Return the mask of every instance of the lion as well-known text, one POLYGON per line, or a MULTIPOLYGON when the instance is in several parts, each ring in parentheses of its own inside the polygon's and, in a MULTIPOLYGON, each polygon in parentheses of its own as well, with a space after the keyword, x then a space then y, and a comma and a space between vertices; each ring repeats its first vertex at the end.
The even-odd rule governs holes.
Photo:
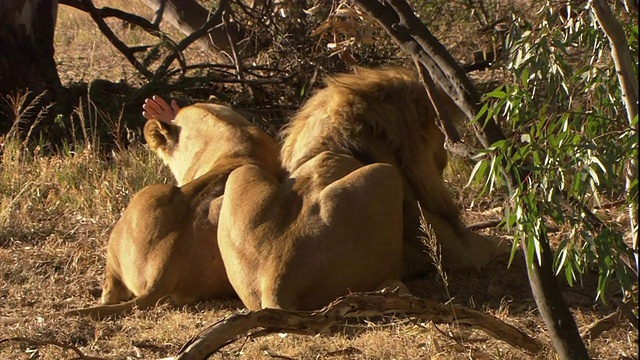
POLYGON ((444 263, 453 268, 480 268, 495 254, 496 243, 467 230, 441 176, 447 162, 444 136, 435 123, 436 114, 423 86, 410 70, 397 67, 380 69, 358 68, 356 74, 337 75, 326 80, 326 87, 313 95, 282 132, 281 162, 289 177, 282 183, 257 165, 247 165, 234 170, 229 177, 219 219, 219 245, 229 278, 239 296, 248 308, 316 309, 351 291, 372 290, 383 284, 426 271, 432 266, 420 228, 422 206, 424 217, 436 236, 444 263))
POLYGON ((206 299, 233 296, 235 292, 228 280, 217 244, 217 217, 222 201, 225 183, 229 174, 238 167, 254 164, 277 178, 282 171, 278 161, 279 147, 273 139, 230 108, 212 104, 196 104, 179 110, 174 122, 169 124, 152 119, 145 124, 144 135, 150 148, 168 165, 175 177, 178 186, 162 184, 145 187, 134 196, 110 235, 107 251, 106 272, 100 306, 68 311, 68 315, 87 315, 100 318, 129 311, 135 307, 145 309, 167 300, 178 306, 189 304, 206 299))
POLYGON ((326 151, 303 164, 283 183, 257 165, 247 165, 234 170, 229 177, 219 219, 219 245, 228 276, 238 295, 248 309, 272 308, 313 310, 350 291, 365 291, 381 287, 383 283, 399 279, 401 275, 402 243, 402 180, 399 173, 391 165, 378 163, 366 165, 352 156, 326 151), (250 198, 251 202, 242 202, 243 198, 250 198))
MULTIPOLYGON (((433 262, 425 253, 424 234, 420 226, 422 216, 435 235, 442 257, 443 266, 455 269, 479 269, 489 261, 494 255, 503 251, 497 242, 468 230, 461 220, 459 209, 451 197, 442 178, 443 171, 448 163, 444 135, 436 123, 436 112, 423 84, 418 80, 412 70, 399 67, 389 67, 381 69, 356 68, 356 74, 343 74, 328 79, 326 87, 311 98, 284 132, 285 141, 280 152, 284 169, 290 171, 317 154, 328 149, 342 153, 356 154, 372 162, 381 162, 393 165, 403 176, 404 208, 405 276, 420 274, 431 268, 433 262)), ((441 115, 450 116, 461 113, 455 104, 439 87, 432 92, 441 115)))

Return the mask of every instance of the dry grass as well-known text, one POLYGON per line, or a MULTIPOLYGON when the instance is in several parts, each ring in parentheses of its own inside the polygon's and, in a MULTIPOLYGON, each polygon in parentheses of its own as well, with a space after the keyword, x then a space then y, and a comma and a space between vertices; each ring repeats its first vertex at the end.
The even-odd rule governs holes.
MULTIPOLYGON (((225 316, 243 308, 238 299, 214 300, 179 309, 164 306, 115 320, 95 321, 84 318, 64 318, 55 314, 68 309, 92 305, 98 302, 105 263, 105 247, 110 230, 133 194, 145 185, 172 181, 168 173, 134 136, 131 147, 108 154, 102 154, 90 128, 57 155, 44 155, 41 148, 25 147, 19 138, 2 138, 0 169, 0 316, 23 318, 16 324, 0 324, 0 340, 21 337, 34 341, 53 342, 74 346, 86 355, 106 359, 162 358, 173 355, 191 336, 225 316)), ((408 280, 407 285, 415 295, 444 302, 450 301, 488 312, 517 327, 545 344, 545 350, 537 355, 526 354, 480 332, 458 327, 391 319, 386 326, 371 326, 354 334, 311 337, 277 334, 251 339, 241 339, 225 348, 213 358, 279 359, 549 359, 555 356, 530 292, 522 259, 518 256, 510 269, 506 267, 506 259, 498 259, 479 274, 447 273, 447 289, 439 274, 408 280)), ((124 59, 104 39, 87 16, 61 5, 56 38, 57 58, 63 83, 88 82, 97 79, 124 80, 134 85, 141 80, 124 59)), ((637 359, 638 332, 624 318, 617 325, 594 340, 586 340, 590 355, 597 359, 637 359)), ((594 274, 586 274, 580 287, 564 287, 565 295, 580 326, 588 325, 612 312, 612 306, 595 301, 594 274)), ((78 359, 78 354, 57 345, 8 340, 0 343, 0 359, 78 359)), ((472 201, 473 190, 456 190, 469 222, 496 217, 492 201, 472 201)), ((142 13, 151 13, 136 2, 114 1, 109 5, 142 13)), ((79 114, 89 124, 112 121, 99 112, 79 114)), ((460 188, 466 177, 453 174, 467 171, 460 163, 449 177, 453 187, 460 188)), ((491 230, 491 234, 508 239, 508 235, 491 230)), ((607 298, 611 301, 620 297, 614 292, 607 298)))

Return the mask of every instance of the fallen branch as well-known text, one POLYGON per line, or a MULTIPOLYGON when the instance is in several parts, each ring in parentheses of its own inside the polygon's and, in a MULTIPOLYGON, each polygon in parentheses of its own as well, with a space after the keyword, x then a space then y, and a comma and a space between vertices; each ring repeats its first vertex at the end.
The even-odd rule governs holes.
POLYGON ((600 319, 589 325, 585 326, 581 329, 581 338, 586 339, 594 340, 604 332, 609 330, 615 326, 618 322, 620 317, 620 311, 616 311, 600 319))
POLYGON ((482 229, 497 227, 504 220, 500 219, 496 219, 494 220, 488 220, 482 221, 467 225, 467 229, 474 231, 476 231, 482 229))
POLYGON ((495 338, 506 342, 515 347, 534 353, 541 351, 541 345, 535 340, 514 327, 505 323, 494 316, 458 305, 447 305, 411 296, 380 291, 376 292, 355 293, 339 298, 321 310, 311 312, 273 309, 265 309, 234 314, 209 327, 186 343, 179 352, 175 359, 188 360, 205 359, 223 347, 234 342, 241 336, 248 336, 254 333, 274 333, 283 332, 308 335, 330 334, 342 329, 346 319, 352 318, 381 316, 394 314, 431 321, 438 324, 442 323, 463 325, 480 330, 495 338))

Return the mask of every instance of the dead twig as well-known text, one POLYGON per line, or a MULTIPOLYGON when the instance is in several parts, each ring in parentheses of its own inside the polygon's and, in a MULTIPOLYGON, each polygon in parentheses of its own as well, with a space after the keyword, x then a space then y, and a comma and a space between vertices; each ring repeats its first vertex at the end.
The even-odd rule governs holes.
POLYGON ((494 220, 490 220, 482 221, 467 225, 467 229, 474 231, 476 231, 482 229, 497 227, 502 221, 501 219, 496 219, 494 220))
POLYGON ((425 68, 420 62, 418 56, 413 56, 414 62, 418 71, 419 78, 427 94, 436 114, 436 124, 445 136, 447 142, 460 142, 461 138, 457 130, 450 120, 450 114, 446 114, 446 109, 440 106, 440 102, 435 93, 434 92, 436 88, 435 83, 425 68))
POLYGON ((447 113, 447 109, 439 105, 440 101, 434 93, 436 86, 433 80, 420 61, 418 57, 414 55, 413 57, 415 65, 418 71, 419 78, 426 91, 430 101, 436 113, 436 124, 445 136, 445 148, 452 153, 460 157, 470 159, 475 153, 471 147, 463 142, 460 135, 452 121, 451 122, 452 114, 447 113))
POLYGON ((617 207, 626 203, 626 199, 619 199, 621 200, 612 201, 608 203, 603 204, 594 206, 595 209, 611 209, 617 207))
POLYGON ((0 324, 5 325, 12 325, 21 322, 25 321, 26 318, 18 317, 14 317, 0 316, 0 324))
MULTIPOLYGON (((467 225, 467 229, 474 231, 480 230, 483 229, 496 227, 500 225, 503 221, 502 219, 495 219, 491 220, 488 220, 482 221, 467 225)), ((559 231, 560 231, 560 229, 556 227, 551 225, 547 225, 547 233, 555 233, 559 231)))
POLYGON ((206 358, 226 345, 236 341, 241 335, 250 336, 253 330, 260 332, 284 332, 308 335, 331 334, 343 328, 344 320, 349 318, 383 316, 393 314, 401 314, 405 316, 427 320, 437 323, 458 324, 481 330, 495 338, 532 353, 540 351, 541 345, 535 340, 514 327, 505 323, 494 316, 458 305, 447 305, 411 296, 380 291, 376 292, 355 293, 339 298, 321 310, 311 312, 273 309, 265 309, 234 314, 214 324, 193 338, 184 345, 175 359, 189 360, 206 358))
MULTIPOLYGON (((618 307, 618 308, 622 315, 626 317, 627 319, 636 330, 638 330, 638 318, 631 308, 626 302, 618 300, 614 300, 614 302, 618 307)), ((637 303, 635 307, 636 309, 637 307, 637 303)))
POLYGON ((222 20, 225 27, 226 33, 230 46, 234 64, 236 68, 236 73, 237 77, 241 82, 243 88, 248 91, 252 98, 253 96, 253 91, 251 87, 246 85, 244 71, 244 67, 243 60, 239 54, 232 36, 229 30, 228 11, 229 10, 225 10, 222 15, 222 20))

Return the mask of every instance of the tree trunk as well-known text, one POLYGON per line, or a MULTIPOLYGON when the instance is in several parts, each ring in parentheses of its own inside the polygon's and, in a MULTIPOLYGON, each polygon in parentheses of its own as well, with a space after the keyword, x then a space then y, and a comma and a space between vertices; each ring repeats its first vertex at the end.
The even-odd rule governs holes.
MULTIPOLYGON (((32 97, 48 91, 41 104, 45 104, 58 96, 62 87, 53 57, 54 53, 53 39, 58 5, 57 0, 0 0, 0 97, 15 96, 17 91, 30 91, 32 97)), ((7 119, 0 115, 0 133, 5 133, 12 125, 14 119, 7 119)), ((27 124, 35 119, 21 119, 27 124)), ((5 101, 0 101, 0 106, 4 106, 5 101)))
POLYGON ((542 249, 540 263, 537 258, 529 259, 526 244, 523 240, 520 244, 526 258, 529 282, 539 311, 544 322, 548 329, 550 338, 559 358, 563 360, 571 360, 590 359, 572 315, 561 293, 553 271, 553 256, 551 248, 548 242, 542 241, 540 245, 542 249))
MULTIPOLYGON (((156 11, 156 16, 160 15, 164 19, 184 33, 185 35, 189 35, 206 23, 215 10, 209 11, 194 0, 140 0, 146 5, 156 11)), ((210 52, 218 61, 229 62, 232 56, 225 56, 223 53, 231 54, 232 50, 230 41, 237 41, 240 36, 241 32, 236 23, 229 23, 228 32, 221 17, 220 22, 221 26, 217 26, 206 35, 197 41, 198 45, 205 50, 210 52)))
MULTIPOLYGON (((376 0, 350 0, 373 17, 384 28, 403 50, 418 60, 428 70, 432 77, 454 101, 467 116, 470 121, 474 120, 480 109, 479 98, 475 89, 464 72, 447 51, 416 16, 414 11, 405 0, 387 0, 383 2, 376 0)), ((543 251, 539 263, 533 259, 526 259, 533 265, 528 267, 530 283, 538 308, 549 331, 552 341, 560 359, 566 360, 589 359, 588 353, 581 338, 572 315, 563 298, 553 270, 552 252, 548 243, 542 243, 543 251)), ((475 126, 476 134, 485 147, 505 137, 501 130, 491 118, 482 126, 475 126)), ((519 169, 514 169, 510 172, 504 172, 510 190, 514 190, 522 176, 519 169)), ((522 247, 526 250, 526 244, 522 243, 522 247)))
MULTIPOLYGON (((638 115, 638 84, 634 69, 633 61, 630 50, 627 44, 627 39, 623 27, 615 18, 607 2, 603 0, 595 0, 591 2, 591 7, 598 21, 609 40, 611 48, 611 52, 622 93, 623 99, 627 113, 628 123, 633 127, 633 121, 638 115)), ((634 253, 636 274, 640 273, 638 254, 638 218, 637 199, 633 199, 630 203, 628 208, 632 238, 632 245, 634 253)), ((628 161, 625 183, 626 191, 631 191, 632 183, 637 179, 638 173, 638 168, 637 159, 633 158, 628 161)), ((637 138, 638 130, 638 124, 636 124, 635 130, 637 138)))

